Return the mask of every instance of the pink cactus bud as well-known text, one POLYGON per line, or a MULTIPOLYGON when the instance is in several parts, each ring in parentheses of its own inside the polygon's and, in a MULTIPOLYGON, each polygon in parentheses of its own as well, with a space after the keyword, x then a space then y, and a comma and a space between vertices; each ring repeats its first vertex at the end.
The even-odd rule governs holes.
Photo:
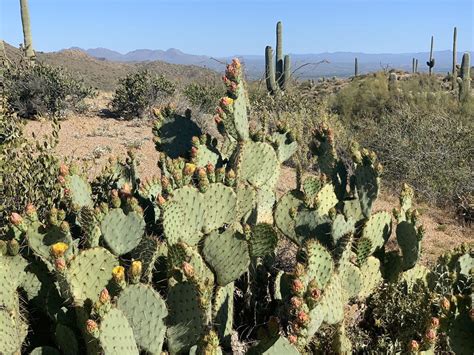
POLYGON ((433 329, 437 329, 439 327, 440 323, 440 322, 439 318, 436 317, 432 317, 430 321, 430 325, 433 329))
POLYGON ((131 186, 127 183, 125 183, 120 191, 120 195, 126 198, 131 197, 132 195, 132 191, 131 186))
POLYGON ((193 136, 192 139, 192 145, 196 147, 200 145, 200 142, 199 137, 195 136, 193 136))
POLYGON ((62 164, 59 169, 60 176, 66 177, 65 176, 69 175, 69 167, 67 165, 63 164, 62 164))
POLYGON ((295 267, 294 273, 296 277, 300 277, 304 275, 305 273, 305 269, 304 265, 298 262, 295 267))
POLYGON ((20 214, 13 212, 10 216, 10 221, 13 225, 18 226, 22 223, 23 219, 20 214))
POLYGON ((445 297, 440 301, 440 305, 442 309, 442 310, 446 311, 446 312, 450 310, 451 305, 449 300, 445 297))
POLYGON ((309 316, 306 312, 302 311, 299 311, 297 315, 297 319, 299 324, 304 325, 308 324, 309 322, 309 316))
POLYGON ((234 58, 233 57, 232 64, 235 68, 239 69, 241 66, 240 60, 238 58, 234 58))
POLYGON ((108 288, 104 288, 100 293, 99 298, 100 303, 105 304, 110 302, 110 295, 107 289, 108 288))
POLYGON ((288 337, 288 341, 292 344, 296 344, 298 340, 297 336, 295 335, 289 335, 288 337))
POLYGON ((65 188, 64 191, 64 195, 65 197, 69 197, 71 196, 70 189, 65 188))
POLYGON ((112 198, 118 198, 119 196, 119 194, 117 190, 116 189, 112 189, 114 190, 111 190, 110 194, 112 198))
POLYGON ((191 149, 190 154, 192 158, 195 158, 196 157, 198 153, 198 149, 197 148, 193 146, 191 149))
POLYGON ((194 270, 193 266, 189 263, 187 262, 183 262, 182 267, 184 275, 189 279, 190 278, 194 277, 194 270))
POLYGON ((292 289, 294 293, 299 294, 303 291, 304 287, 304 286, 301 280, 299 279, 294 279, 292 285, 292 289))
POLYGON ((428 329, 425 333, 424 337, 426 341, 430 343, 434 343, 436 339, 437 333, 436 335, 436 330, 432 329, 428 329))
POLYGON ((220 116, 219 115, 215 115, 214 118, 214 122, 218 125, 220 125, 222 122, 222 120, 220 116))
POLYGON ((295 309, 299 309, 302 306, 303 302, 303 301, 300 297, 294 296, 290 299, 291 306, 295 308, 295 309))
POLYGON ((197 171, 198 177, 203 178, 207 177, 207 173, 205 168, 199 168, 197 171))
POLYGON ((59 257, 54 260, 55 269, 60 272, 65 270, 66 268, 66 263, 64 258, 63 257, 59 257))
POLYGON ((166 202, 166 200, 162 195, 158 195, 156 199, 159 206, 163 206, 166 202))
POLYGON ((86 328, 87 332, 91 334, 95 333, 98 329, 98 325, 94 320, 90 319, 89 318, 86 322, 86 328))
POLYGON ((408 350, 412 352, 417 352, 419 349, 419 343, 415 340, 411 340, 408 346, 408 350))
POLYGON ((310 291, 310 295, 313 300, 317 301, 321 297, 321 293, 320 289, 316 288, 311 288, 310 291))
POLYGON ((64 177, 65 176, 59 175, 57 181, 58 179, 58 183, 63 186, 66 184, 66 181, 64 177))
POLYGON ((208 174, 213 174, 215 173, 215 169, 213 164, 209 162, 208 163, 206 166, 206 170, 208 174))
POLYGON ((30 216, 36 213, 36 208, 33 204, 29 203, 29 205, 28 203, 25 209, 26 214, 29 216, 30 216))

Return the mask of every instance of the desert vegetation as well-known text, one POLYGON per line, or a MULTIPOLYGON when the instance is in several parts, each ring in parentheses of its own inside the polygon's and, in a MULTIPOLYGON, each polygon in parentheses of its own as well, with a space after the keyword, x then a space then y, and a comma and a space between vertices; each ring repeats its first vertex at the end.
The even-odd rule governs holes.
MULTIPOLYGON (((269 45, 266 49, 266 77, 259 81, 246 81, 245 64, 236 58, 226 65, 221 83, 211 75, 205 80, 190 81, 156 73, 149 65, 125 69, 107 95, 89 84, 91 79, 44 61, 33 50, 26 1, 21 1, 25 38, 24 50, 14 58, 1 48, 0 174, 0 353, 107 354, 189 354, 442 353, 471 354, 474 349, 473 267, 474 253, 472 242, 474 108, 469 53, 445 77, 431 72, 436 60, 430 55, 427 74, 418 73, 415 59, 411 74, 394 69, 361 75, 355 58, 353 78, 301 82, 292 77, 290 57, 282 52, 283 25, 278 22, 276 56, 269 45), (138 128, 148 131, 154 150, 143 163, 139 156, 142 143, 128 142, 127 153, 110 155, 98 173, 90 174, 91 162, 59 154, 61 125, 81 119, 125 124, 128 132, 138 128), (419 202, 458 217, 450 219, 463 233, 451 250, 428 250, 437 257, 428 262, 423 257, 434 229, 425 225, 419 202), (46 135, 28 134, 28 125, 38 124, 39 119, 48 127, 46 135), (281 182, 287 172, 295 178, 281 182)), ((113 133, 97 130, 86 139, 113 133)), ((112 135, 123 142, 127 131, 112 135)))

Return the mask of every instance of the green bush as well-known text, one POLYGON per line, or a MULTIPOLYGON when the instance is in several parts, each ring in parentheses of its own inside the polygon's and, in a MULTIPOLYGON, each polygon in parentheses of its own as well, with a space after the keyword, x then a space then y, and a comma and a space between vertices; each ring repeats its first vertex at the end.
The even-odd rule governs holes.
POLYGON ((215 109, 216 103, 220 97, 223 89, 219 86, 211 84, 190 83, 185 87, 183 92, 185 97, 189 100, 192 105, 196 107, 201 111, 205 113, 212 113, 215 109))
POLYGON ((36 116, 62 117, 69 111, 77 112, 84 110, 84 98, 93 97, 95 93, 92 89, 85 86, 82 80, 74 78, 63 69, 42 64, 38 64, 32 67, 23 65, 13 66, 7 69, 4 74, 5 95, 8 106, 21 117, 26 118, 32 118, 36 116))
POLYGON ((175 84, 162 76, 156 76, 146 70, 128 74, 126 77, 119 80, 118 88, 117 88, 110 104, 113 111, 118 115, 127 119, 150 117, 152 108, 165 98, 173 94, 176 89, 175 84))
POLYGON ((41 141, 32 141, 23 136, 23 124, 21 119, 14 115, 0 113, 0 216, 0 229, 5 226, 8 216, 13 212, 22 211, 28 203, 35 205, 41 218, 45 216, 46 209, 56 202, 60 191, 60 186, 57 181, 59 165, 57 159, 54 155, 53 149, 57 142, 59 127, 55 119, 52 123, 53 129, 51 135, 46 137, 41 141))

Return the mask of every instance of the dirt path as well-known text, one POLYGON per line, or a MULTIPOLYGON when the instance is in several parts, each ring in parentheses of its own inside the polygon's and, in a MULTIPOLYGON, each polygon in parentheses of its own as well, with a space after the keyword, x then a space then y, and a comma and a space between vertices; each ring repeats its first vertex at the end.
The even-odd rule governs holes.
MULTIPOLYGON (((61 158, 68 159, 72 158, 88 167, 88 173, 90 177, 98 175, 110 156, 124 157, 127 150, 131 149, 135 150, 140 163, 139 168, 140 176, 149 177, 159 173, 157 165, 157 154, 154 146, 150 122, 121 121, 93 116, 89 117, 77 116, 62 122, 58 145, 56 151, 61 158)), ((422 214, 421 220, 426 230, 425 237, 422 242, 423 252, 422 256, 423 262, 428 264, 434 262, 440 254, 464 242, 474 240, 474 228, 462 227, 448 212, 423 204, 415 204, 422 214)), ((277 189, 279 195, 295 187, 295 175, 293 169, 283 167, 277 189)), ((385 210, 390 212, 394 207, 398 207, 398 198, 383 192, 375 205, 375 210, 385 210)), ((30 134, 34 132, 38 137, 50 131, 49 122, 28 122, 26 132, 30 134)))

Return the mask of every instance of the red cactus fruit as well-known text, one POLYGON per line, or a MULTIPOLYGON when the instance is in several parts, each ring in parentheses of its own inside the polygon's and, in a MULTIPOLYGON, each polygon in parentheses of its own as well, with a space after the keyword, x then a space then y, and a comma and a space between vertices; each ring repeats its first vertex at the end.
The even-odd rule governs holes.
POLYGON ((13 212, 10 216, 10 221, 13 225, 17 226, 21 224, 23 220, 23 219, 20 214, 13 212))

